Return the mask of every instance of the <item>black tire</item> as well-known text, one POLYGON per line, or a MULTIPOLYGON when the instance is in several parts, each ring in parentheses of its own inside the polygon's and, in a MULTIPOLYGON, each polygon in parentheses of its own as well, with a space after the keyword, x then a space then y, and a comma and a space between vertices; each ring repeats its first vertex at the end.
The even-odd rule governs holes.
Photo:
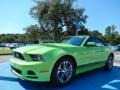
POLYGON ((112 55, 109 55, 108 59, 104 68, 106 69, 104 70, 112 70, 113 67, 114 55, 110 54, 112 55))
POLYGON ((67 57, 62 57, 64 58, 59 59, 55 65, 52 71, 51 76, 51 83, 56 86, 64 86, 68 84, 68 82, 69 84, 74 75, 75 71, 75 64, 73 60, 71 58, 67 57), (64 67, 66 66, 66 71, 64 67))

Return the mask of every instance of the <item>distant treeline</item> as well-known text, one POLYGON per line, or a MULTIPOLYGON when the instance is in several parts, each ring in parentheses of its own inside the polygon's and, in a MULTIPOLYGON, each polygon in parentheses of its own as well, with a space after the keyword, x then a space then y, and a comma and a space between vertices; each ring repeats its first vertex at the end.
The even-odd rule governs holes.
MULTIPOLYGON (((3 43, 16 43, 14 42, 23 43, 38 43, 39 41, 46 40, 54 40, 54 36, 53 33, 55 32, 51 31, 44 31, 39 29, 37 25, 30 25, 29 27, 25 28, 26 33, 22 34, 0 34, 0 42, 3 43)), ((115 25, 112 25, 108 26, 105 30, 104 29, 105 33, 104 35, 97 30, 95 30, 91 31, 85 28, 86 27, 80 28, 82 29, 77 32, 77 35, 88 35, 97 37, 101 39, 110 44, 115 45, 120 44, 120 34, 117 32, 116 27, 115 25)), ((56 41, 58 42, 62 41, 65 37, 70 36, 74 36, 76 35, 76 31, 74 30, 68 30, 66 31, 60 31, 62 32, 58 33, 58 36, 60 36, 60 39, 56 41)))

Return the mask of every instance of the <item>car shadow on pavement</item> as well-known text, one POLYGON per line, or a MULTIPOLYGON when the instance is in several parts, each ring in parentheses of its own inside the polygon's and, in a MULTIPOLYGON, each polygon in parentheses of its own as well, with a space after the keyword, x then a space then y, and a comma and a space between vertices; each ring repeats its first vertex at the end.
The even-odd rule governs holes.
POLYGON ((21 87, 25 89, 26 90, 57 90, 55 89, 60 90, 72 90, 70 89, 79 90, 120 90, 120 67, 114 67, 112 71, 104 71, 103 69, 99 69, 92 71, 79 75, 75 76, 71 83, 65 87, 62 87, 60 88, 52 86, 50 83, 39 83, 33 82, 22 80, 18 78, 6 76, 0 76, 0 81, 3 80, 3 81, 18 82, 20 86, 21 87))

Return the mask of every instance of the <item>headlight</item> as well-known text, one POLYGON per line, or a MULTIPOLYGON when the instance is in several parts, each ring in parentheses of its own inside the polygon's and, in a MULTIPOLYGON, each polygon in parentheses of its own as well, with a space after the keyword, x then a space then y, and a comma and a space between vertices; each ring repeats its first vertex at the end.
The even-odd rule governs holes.
POLYGON ((42 56, 40 55, 36 55, 30 54, 30 58, 31 57, 33 61, 44 61, 42 56))

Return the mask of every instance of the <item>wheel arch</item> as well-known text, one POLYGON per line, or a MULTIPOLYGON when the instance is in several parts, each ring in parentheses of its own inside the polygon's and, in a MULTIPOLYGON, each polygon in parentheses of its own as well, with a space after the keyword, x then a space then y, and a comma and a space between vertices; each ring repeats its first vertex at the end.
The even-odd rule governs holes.
POLYGON ((71 55, 66 55, 62 56, 57 60, 55 64, 61 59, 67 57, 73 60, 73 61, 75 65, 76 68, 77 64, 77 63, 75 58, 71 55))

